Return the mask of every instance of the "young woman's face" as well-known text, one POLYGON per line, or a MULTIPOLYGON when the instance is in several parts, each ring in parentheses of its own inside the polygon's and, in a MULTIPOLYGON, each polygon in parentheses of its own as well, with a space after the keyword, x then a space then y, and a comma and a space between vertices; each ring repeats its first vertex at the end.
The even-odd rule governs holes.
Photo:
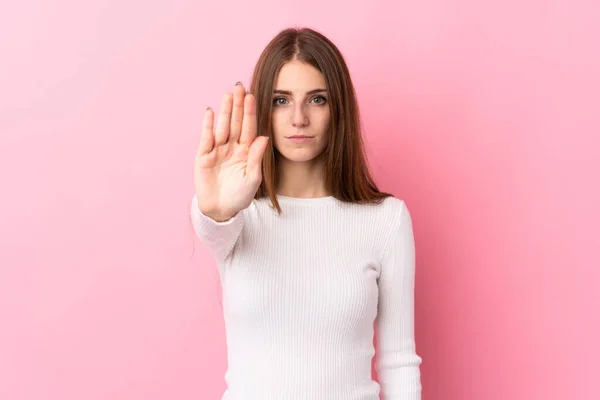
POLYGON ((274 137, 274 146, 282 156, 288 160, 296 162, 304 162, 313 160, 322 153, 328 142, 328 128, 330 113, 326 83, 322 73, 310 65, 299 61, 294 60, 283 65, 275 81, 273 96, 272 122, 274 137))

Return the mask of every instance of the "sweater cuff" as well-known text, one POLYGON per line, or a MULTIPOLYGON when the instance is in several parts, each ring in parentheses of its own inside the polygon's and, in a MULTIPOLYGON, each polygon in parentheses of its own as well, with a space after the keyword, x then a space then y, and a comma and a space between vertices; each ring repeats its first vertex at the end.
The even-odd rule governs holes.
POLYGON ((202 213, 198 206, 197 197, 194 195, 191 206, 191 217, 194 228, 198 237, 203 238, 211 242, 218 242, 222 240, 228 240, 230 235, 239 232, 239 226, 242 222, 242 211, 238 212, 235 216, 226 221, 219 222, 202 213))

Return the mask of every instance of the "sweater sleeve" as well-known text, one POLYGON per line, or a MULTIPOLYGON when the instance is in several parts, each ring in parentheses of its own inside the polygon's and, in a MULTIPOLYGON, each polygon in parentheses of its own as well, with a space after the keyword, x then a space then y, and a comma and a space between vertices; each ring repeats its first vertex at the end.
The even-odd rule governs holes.
POLYGON ((218 222, 207 216, 199 210, 197 198, 194 194, 191 206, 191 221, 196 234, 200 241, 213 255, 219 263, 225 260, 230 254, 235 244, 239 237, 243 227, 244 216, 242 210, 226 222, 218 222))
POLYGON ((378 280, 379 290, 378 315, 376 319, 377 345, 377 361, 376 366, 383 400, 421 400, 421 392, 420 365, 422 360, 416 352, 414 333, 414 295, 415 273, 415 251, 414 238, 410 214, 403 201, 402 208, 399 218, 399 222, 388 241, 381 265, 381 272, 378 280))

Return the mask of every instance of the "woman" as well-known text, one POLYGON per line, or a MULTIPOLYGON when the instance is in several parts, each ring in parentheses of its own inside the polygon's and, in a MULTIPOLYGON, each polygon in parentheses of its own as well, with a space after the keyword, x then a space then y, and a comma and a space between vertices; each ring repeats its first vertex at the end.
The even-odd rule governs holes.
POLYGON ((231 93, 225 93, 214 128, 214 113, 210 108, 205 112, 202 134, 195 163, 195 191, 190 214, 197 236, 216 258, 222 285, 228 352, 227 388, 223 400, 378 400, 380 390, 386 400, 416 400, 421 398, 420 363, 414 340, 414 241, 410 215, 403 201, 378 190, 368 170, 362 143, 358 107, 348 68, 337 47, 320 33, 307 28, 282 30, 267 46, 256 64, 249 94, 239 81, 231 93), (371 362, 374 355, 374 327, 376 331, 378 384, 371 376, 371 362))

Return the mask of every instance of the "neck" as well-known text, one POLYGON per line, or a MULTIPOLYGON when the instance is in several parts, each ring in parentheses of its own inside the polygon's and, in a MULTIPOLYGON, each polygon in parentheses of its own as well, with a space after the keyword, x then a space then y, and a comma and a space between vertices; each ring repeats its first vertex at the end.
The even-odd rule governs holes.
POLYGON ((304 198, 310 198, 325 197, 331 194, 325 186, 325 163, 321 160, 313 160, 305 162, 294 162, 281 157, 278 161, 278 175, 277 194, 282 196, 304 198))

